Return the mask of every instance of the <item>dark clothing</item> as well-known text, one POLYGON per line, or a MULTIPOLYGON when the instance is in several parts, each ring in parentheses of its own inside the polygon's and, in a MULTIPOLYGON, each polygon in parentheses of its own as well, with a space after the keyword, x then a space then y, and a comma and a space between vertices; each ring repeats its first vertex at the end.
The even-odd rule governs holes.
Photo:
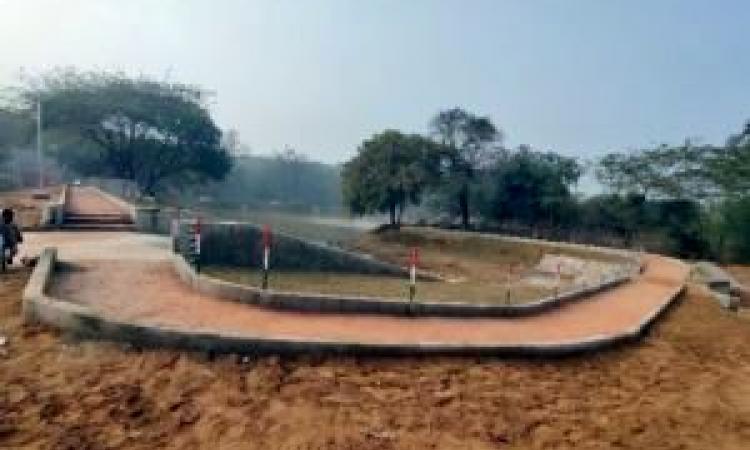
POLYGON ((4 248, 10 248, 15 249, 17 245, 23 242, 23 238, 20 230, 18 226, 14 223, 7 224, 3 223, 4 224, 0 224, 0 234, 3 238, 4 248))

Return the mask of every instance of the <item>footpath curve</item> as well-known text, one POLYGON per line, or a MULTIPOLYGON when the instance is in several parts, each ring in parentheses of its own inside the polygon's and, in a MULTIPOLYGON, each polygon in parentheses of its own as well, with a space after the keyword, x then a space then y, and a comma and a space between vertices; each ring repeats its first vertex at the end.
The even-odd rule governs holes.
POLYGON ((216 351, 246 352, 267 351, 280 352, 325 351, 378 354, 436 353, 507 354, 560 354, 601 348, 640 337, 677 297, 683 288, 689 268, 679 260, 647 254, 645 271, 631 282, 539 315, 520 318, 415 318, 369 315, 310 313, 271 310, 260 307, 229 302, 193 291, 179 279, 172 266, 168 239, 126 232, 84 233, 30 233, 28 251, 34 254, 44 247, 58 247, 62 267, 49 282, 41 282, 37 292, 29 291, 27 300, 57 313, 36 316, 86 337, 133 341, 140 345, 171 346, 216 351))

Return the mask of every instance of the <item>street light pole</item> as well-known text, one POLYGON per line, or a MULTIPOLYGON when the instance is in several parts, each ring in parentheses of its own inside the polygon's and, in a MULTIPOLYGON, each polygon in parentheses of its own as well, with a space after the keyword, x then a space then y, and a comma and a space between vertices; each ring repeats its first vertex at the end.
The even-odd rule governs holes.
POLYGON ((38 99, 37 108, 37 150, 39 185, 40 190, 44 188, 44 175, 43 171, 42 150, 42 104, 41 99, 38 99))

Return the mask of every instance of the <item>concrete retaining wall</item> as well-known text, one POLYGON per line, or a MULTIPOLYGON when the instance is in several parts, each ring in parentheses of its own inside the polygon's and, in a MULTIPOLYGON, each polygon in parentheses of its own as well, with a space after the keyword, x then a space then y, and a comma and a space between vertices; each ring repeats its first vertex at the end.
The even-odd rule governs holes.
POLYGON ((722 307, 732 310, 736 310, 740 305, 744 288, 728 273, 716 264, 711 262, 704 261, 696 264, 696 267, 700 273, 704 281, 722 307))
MULTIPOLYGON (((349 273, 406 276, 407 272, 404 268, 374 259, 366 255, 347 251, 336 247, 308 241, 276 231, 272 237, 272 249, 270 263, 273 268, 289 270, 329 271, 349 273)), ((206 265, 215 265, 253 267, 262 267, 262 229, 254 224, 235 222, 202 223, 201 264, 206 265)), ((192 222, 180 221, 177 250, 183 254, 187 252, 187 238, 192 222)), ((423 278, 435 279, 424 274, 423 278)))
POLYGON ((527 316, 541 313, 564 304, 579 300, 630 281, 633 274, 625 273, 617 275, 598 284, 561 293, 556 296, 546 297, 533 302, 514 305, 478 304, 466 301, 446 302, 430 302, 416 301, 412 303, 401 299, 389 299, 373 297, 364 297, 264 290, 252 286, 234 283, 199 274, 179 255, 175 255, 173 261, 175 270, 182 281, 204 295, 237 302, 267 307, 275 309, 312 312, 425 316, 460 317, 504 317, 527 316))
POLYGON ((62 225, 64 221, 64 213, 68 192, 68 185, 64 185, 58 198, 46 204, 42 209, 41 213, 40 226, 44 228, 53 227, 58 227, 62 225))
POLYGON ((638 340, 681 294, 683 288, 676 289, 657 307, 632 328, 615 334, 594 336, 583 340, 523 344, 517 345, 475 345, 432 342, 409 344, 381 344, 345 341, 330 341, 292 338, 282 339, 259 336, 251 336, 214 330, 189 330, 145 324, 126 323, 108 318, 87 307, 70 303, 46 295, 45 290, 54 270, 56 251, 48 248, 44 250, 24 292, 23 299, 24 318, 29 322, 43 322, 82 338, 127 342, 137 346, 159 348, 166 347, 216 353, 261 354, 267 353, 284 354, 315 353, 351 354, 365 356, 450 355, 523 356, 561 356, 604 349, 620 344, 638 340))

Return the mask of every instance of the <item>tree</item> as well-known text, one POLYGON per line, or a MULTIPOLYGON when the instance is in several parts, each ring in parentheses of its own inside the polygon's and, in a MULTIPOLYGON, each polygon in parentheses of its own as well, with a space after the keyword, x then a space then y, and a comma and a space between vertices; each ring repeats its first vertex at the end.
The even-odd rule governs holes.
POLYGON ((305 181, 303 178, 305 175, 305 167, 309 162, 305 155, 290 147, 286 147, 283 151, 276 154, 276 159, 281 168, 289 175, 283 179, 286 182, 285 191, 291 192, 294 197, 300 199, 304 196, 303 191, 305 187, 305 181))
POLYGON ((705 198, 716 194, 715 185, 708 174, 708 163, 716 149, 710 146, 695 146, 689 140, 680 146, 670 146, 663 144, 654 148, 641 150, 629 153, 609 153, 599 161, 595 171, 596 178, 614 193, 621 194, 637 194, 645 197, 666 199, 683 198, 705 198))
POLYGON ((211 118, 206 102, 207 93, 193 86, 156 81, 146 78, 130 78, 121 74, 87 72, 81 73, 72 70, 52 72, 30 81, 21 94, 27 108, 31 109, 39 99, 43 105, 43 122, 45 129, 76 134, 94 145, 84 154, 76 156, 77 169, 85 175, 111 176, 135 181, 144 193, 152 195, 165 183, 195 183, 222 179, 232 166, 230 154, 221 142, 222 134, 211 118))
POLYGON ((459 108, 453 108, 438 113, 431 121, 431 128, 433 136, 440 142, 445 151, 446 169, 446 186, 455 197, 463 228, 470 228, 470 191, 477 178, 477 172, 484 166, 489 165, 500 152, 499 145, 503 135, 495 126, 489 118, 477 116, 459 108))
POLYGON ((16 147, 29 144, 33 131, 33 122, 29 116, 20 112, 9 109, 0 108, 0 158, 6 156, 8 151, 16 147))
POLYGON ((567 219, 566 214, 572 209, 573 199, 570 192, 570 186, 578 180, 582 172, 581 167, 576 160, 553 153, 536 152, 523 145, 519 150, 498 161, 489 176, 493 182, 494 191, 491 196, 490 213, 497 220, 512 220, 528 225, 544 222, 549 225, 563 223, 567 219))
POLYGON ((747 262, 750 258, 750 194, 750 122, 748 122, 739 133, 729 136, 724 147, 716 147, 707 160, 707 167, 708 177, 716 186, 718 193, 716 202, 708 206, 708 215, 712 230, 716 252, 721 258, 727 261, 747 262))
POLYGON ((297 153, 293 164, 279 156, 269 156, 244 154, 234 158, 234 162, 230 173, 225 180, 219 183, 212 183, 205 192, 218 202, 233 206, 240 205, 261 208, 278 208, 288 211, 309 213, 322 210, 338 212, 342 205, 340 173, 340 167, 309 160, 306 156, 297 153))
POLYGON ((438 164, 436 144, 417 134, 406 135, 396 130, 387 130, 364 141, 359 148, 356 157, 344 164, 342 177, 344 200, 353 214, 363 214, 388 211, 391 227, 400 225, 403 213, 408 203, 418 203, 424 190, 432 182, 438 164))
POLYGON ((730 136, 724 147, 715 149, 708 163, 709 176, 721 190, 724 197, 750 197, 750 122, 748 122, 740 133, 730 136))

